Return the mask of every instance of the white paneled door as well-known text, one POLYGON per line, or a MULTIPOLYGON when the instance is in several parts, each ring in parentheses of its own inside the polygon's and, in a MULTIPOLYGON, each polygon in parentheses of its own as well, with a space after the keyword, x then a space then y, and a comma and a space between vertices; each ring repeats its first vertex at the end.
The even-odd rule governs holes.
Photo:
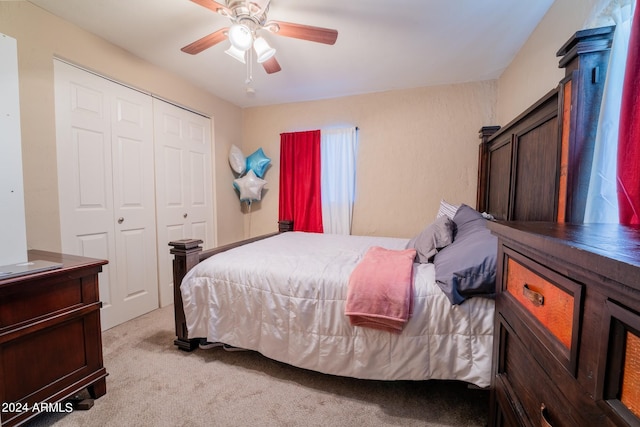
POLYGON ((154 175, 154 153, 152 100, 150 96, 95 75, 55 59, 56 120, 58 172, 62 246, 62 252, 109 260, 100 277, 100 296, 103 303, 101 314, 102 328, 107 329, 159 307, 157 268, 154 175))
POLYGON ((169 253, 168 242, 185 238, 194 238, 203 240, 205 249, 213 246, 212 172, 211 163, 211 120, 187 110, 154 98, 154 129, 156 164, 156 192, 160 302, 162 306, 173 303, 172 259, 169 253))
POLYGON ((1 222, 0 231, 0 265, 4 265, 20 263, 27 261, 27 247, 22 158, 20 116, 19 85, 17 40, 0 33, 0 218, 1 222))

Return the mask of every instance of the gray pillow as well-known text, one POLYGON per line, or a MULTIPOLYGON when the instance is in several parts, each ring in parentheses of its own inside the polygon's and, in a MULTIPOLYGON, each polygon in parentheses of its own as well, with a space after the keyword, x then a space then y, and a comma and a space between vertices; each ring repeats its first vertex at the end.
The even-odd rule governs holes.
POLYGON ((453 236, 455 224, 448 216, 441 216, 428 226, 419 234, 409 241, 407 248, 411 248, 416 249, 416 256, 415 260, 420 263, 428 263, 439 250, 447 246, 453 242, 453 236))
POLYGON ((460 304, 466 299, 473 296, 492 296, 495 292, 496 269, 497 259, 497 239, 486 226, 486 219, 478 212, 472 208, 463 204, 456 213, 453 220, 457 228, 453 243, 443 249, 435 255, 434 261, 436 280, 438 285, 448 297, 452 304, 460 304))

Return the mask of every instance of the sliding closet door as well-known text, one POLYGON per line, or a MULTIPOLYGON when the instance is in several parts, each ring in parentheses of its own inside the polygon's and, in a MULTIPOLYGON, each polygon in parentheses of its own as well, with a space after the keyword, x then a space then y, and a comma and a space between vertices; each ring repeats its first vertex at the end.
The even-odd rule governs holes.
POLYGON ((152 113, 151 97, 56 60, 55 66, 57 154, 62 246, 62 252, 109 260, 99 278, 100 295, 103 305, 101 312, 102 329, 107 329, 158 307, 157 262, 156 249, 152 113))
POLYGON ((211 119, 154 98, 154 131, 156 160, 156 192, 160 299, 161 307, 173 303, 173 290, 172 259, 169 252, 168 242, 185 238, 194 238, 203 240, 205 249, 213 246, 212 172, 211 163, 211 119))

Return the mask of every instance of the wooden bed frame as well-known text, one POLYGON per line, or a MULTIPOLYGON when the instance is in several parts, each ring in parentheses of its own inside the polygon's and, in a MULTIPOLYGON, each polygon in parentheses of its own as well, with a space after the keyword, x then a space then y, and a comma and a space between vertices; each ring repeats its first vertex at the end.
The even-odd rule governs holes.
MULTIPOLYGON (((582 222, 586 196, 585 181, 589 178, 598 116, 613 32, 613 26, 578 31, 557 53, 560 67, 565 69, 565 76, 557 87, 550 91, 506 126, 488 126, 481 128, 478 162, 478 177, 476 210, 489 213, 499 220, 582 222)), ((201 240, 186 239, 170 242, 170 253, 174 255, 173 271, 176 344, 181 350, 190 351, 198 346, 199 340, 188 337, 180 289, 180 285, 187 272, 202 260, 219 253, 293 229, 293 221, 280 221, 278 232, 252 238, 204 251, 201 240)))
POLYGON ((188 271, 200 262, 212 256, 246 244, 267 238, 285 232, 293 230, 293 221, 279 221, 279 232, 272 233, 251 238, 203 251, 202 245, 203 241, 198 239, 186 239, 169 242, 169 244, 172 248, 169 252, 174 255, 173 266, 174 302, 174 314, 176 338, 173 343, 182 350, 191 351, 195 349, 199 343, 199 338, 189 339, 188 334, 180 286, 184 277, 188 271))
MULTIPOLYGON (((522 204, 521 199, 511 194, 513 188, 518 188, 519 194, 527 194, 531 189, 512 186, 512 176, 519 176, 513 164, 513 153, 520 147, 529 147, 518 143, 520 136, 524 141, 528 132, 539 133, 537 129, 546 129, 543 138, 533 141, 533 145, 543 147, 549 153, 548 146, 558 142, 548 137, 558 134, 557 106, 558 100, 558 88, 546 95, 503 129, 498 126, 489 126, 481 128, 480 133, 481 142, 479 147, 478 178, 476 209, 481 212, 488 212, 498 219, 514 219, 513 210, 520 216, 522 209, 513 208, 514 200, 522 204)), ((191 351, 198 347, 200 337, 189 339, 186 323, 180 286, 187 272, 200 262, 212 256, 240 246, 293 230, 293 221, 280 221, 278 232, 259 236, 203 251, 202 245, 203 240, 186 239, 169 242, 170 252, 174 257, 173 267, 175 331, 176 337, 174 344, 183 351, 191 351)), ((523 210, 530 213, 532 206, 546 206, 546 216, 536 219, 545 219, 556 214, 555 200, 548 200, 543 203, 532 203, 530 198, 523 210)), ((536 177, 523 178, 523 182, 538 183, 543 177, 536 177)), ((552 182, 557 178, 555 172, 547 181, 552 182)), ((533 170, 537 170, 539 165, 534 165, 533 170)), ((527 219, 534 219, 531 214, 527 219)))
MULTIPOLYGON (((243 245, 271 237, 284 232, 293 231, 293 221, 278 221, 278 232, 262 235, 206 250, 202 248, 203 241, 198 239, 184 239, 169 242, 170 252, 174 257, 173 261, 174 313, 176 339, 173 343, 180 349, 186 351, 192 351, 197 348, 201 337, 189 338, 187 329, 182 297, 180 289, 180 285, 187 272, 200 262, 212 256, 243 245)), ((487 194, 495 195, 502 180, 497 179, 488 168, 493 164, 489 162, 490 157, 489 152, 492 148, 493 135, 500 130, 500 126, 490 126, 480 129, 480 137, 482 141, 480 145, 478 185, 477 192, 478 196, 476 209, 480 211, 488 211, 485 201, 487 194)), ((530 116, 530 112, 527 112, 520 118, 524 119, 530 116)), ((501 218, 497 211, 492 209, 491 213, 501 218)), ((498 169, 504 167, 500 165, 493 168, 498 169)), ((499 187, 500 191, 504 191, 502 187, 499 187)), ((504 172, 500 170, 500 176, 504 172)))

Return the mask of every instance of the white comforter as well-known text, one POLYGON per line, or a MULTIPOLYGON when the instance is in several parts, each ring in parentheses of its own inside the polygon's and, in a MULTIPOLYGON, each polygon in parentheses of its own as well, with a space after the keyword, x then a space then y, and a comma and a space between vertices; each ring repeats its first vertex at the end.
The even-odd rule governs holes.
POLYGON ((270 358, 296 366, 325 373, 366 379, 397 380, 454 379, 485 387, 490 384, 494 300, 475 297, 454 307, 436 284, 433 264, 414 264, 414 288, 413 313, 401 334, 351 326, 348 317, 344 314, 348 280, 351 272, 370 246, 380 246, 391 249, 405 249, 407 239, 288 232, 216 255, 200 263, 186 275, 181 286, 189 338, 206 337, 209 342, 220 342, 257 351, 270 358))

